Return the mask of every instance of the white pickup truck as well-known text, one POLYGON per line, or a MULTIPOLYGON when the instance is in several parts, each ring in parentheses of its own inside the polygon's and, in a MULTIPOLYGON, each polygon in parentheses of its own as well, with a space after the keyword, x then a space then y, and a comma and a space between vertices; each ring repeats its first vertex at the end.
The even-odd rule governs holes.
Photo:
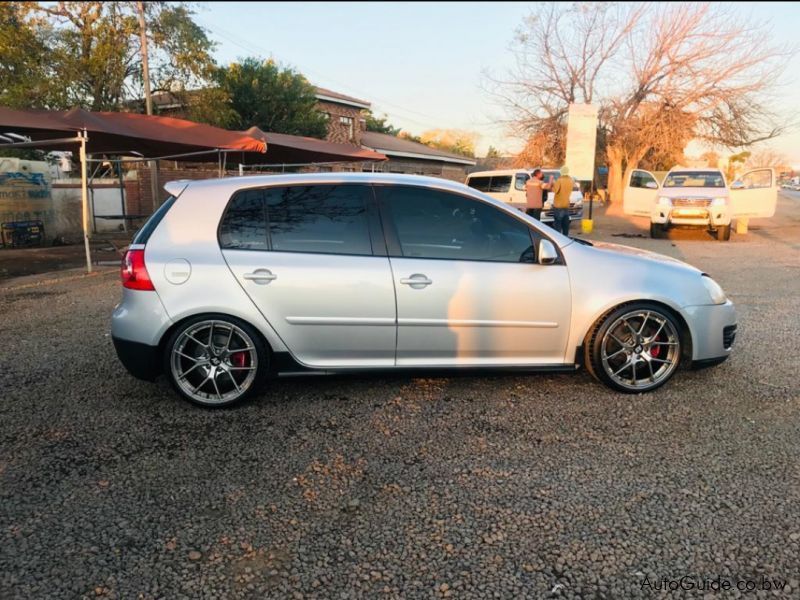
POLYGON ((683 227, 704 228, 716 233, 717 240, 730 240, 731 221, 736 218, 764 218, 774 216, 777 200, 777 181, 772 168, 760 168, 748 172, 728 186, 723 173, 718 169, 685 168, 681 167, 671 169, 660 185, 652 173, 641 170, 633 170, 625 190, 623 208, 625 214, 650 218, 650 237, 661 237, 671 227, 683 227))

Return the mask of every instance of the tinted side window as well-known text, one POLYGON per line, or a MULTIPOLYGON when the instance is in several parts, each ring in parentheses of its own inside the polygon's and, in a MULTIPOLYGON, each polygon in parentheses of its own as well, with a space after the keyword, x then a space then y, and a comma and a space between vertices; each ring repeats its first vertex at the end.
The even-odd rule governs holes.
POLYGON ((246 190, 236 194, 229 204, 220 226, 219 237, 221 247, 229 249, 268 250, 266 214, 264 207, 263 194, 262 190, 246 190))
POLYGON ((489 192, 496 193, 501 193, 508 192, 510 188, 511 184, 511 175, 507 176, 492 176, 490 185, 489 192))
POLYGON ((632 173, 630 183, 630 187, 637 188, 645 188, 648 183, 657 183, 655 179, 649 174, 643 171, 636 170, 632 173))
POLYGON ((526 183, 530 178, 529 174, 521 173, 515 175, 515 189, 523 191, 526 189, 526 183))
POLYGON ((131 243, 132 245, 137 244, 146 244, 153 232, 174 203, 177 198, 173 196, 169 196, 165 202, 151 215, 142 227, 136 234, 131 243))
POLYGON ((483 192, 489 191, 491 177, 473 177, 468 180, 468 186, 483 192))
POLYGON ((427 189, 403 186, 381 188, 381 196, 393 221, 404 257, 507 262, 528 262, 532 259, 530 231, 526 225, 491 205, 450 193, 427 189))
POLYGON ((368 225, 367 208, 371 190, 367 185, 319 185, 315 186, 297 186, 281 188, 269 188, 264 191, 266 201, 271 245, 273 251, 366 255, 373 254, 368 225))

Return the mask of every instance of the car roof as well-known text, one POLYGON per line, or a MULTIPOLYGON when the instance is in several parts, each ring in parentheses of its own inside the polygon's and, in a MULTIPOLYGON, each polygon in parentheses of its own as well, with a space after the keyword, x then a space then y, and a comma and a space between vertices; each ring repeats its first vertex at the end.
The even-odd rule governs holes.
POLYGON ((469 173, 467 176, 469 178, 479 176, 499 176, 514 175, 520 173, 530 174, 530 169, 520 168, 517 169, 505 169, 501 170, 481 171, 469 173))
POLYGON ((668 173, 688 172, 692 172, 696 173, 700 172, 711 173, 721 173, 721 170, 719 168, 701 167, 703 168, 681 167, 673 167, 668 173))
POLYGON ((416 175, 383 173, 327 172, 325 173, 309 173, 235 176, 231 177, 197 180, 176 180, 165 183, 164 188, 169 192, 190 188, 194 190, 221 190, 234 191, 240 189, 279 185, 319 184, 324 183, 350 183, 412 185, 431 187, 459 192, 475 192, 462 183, 440 178, 416 175))

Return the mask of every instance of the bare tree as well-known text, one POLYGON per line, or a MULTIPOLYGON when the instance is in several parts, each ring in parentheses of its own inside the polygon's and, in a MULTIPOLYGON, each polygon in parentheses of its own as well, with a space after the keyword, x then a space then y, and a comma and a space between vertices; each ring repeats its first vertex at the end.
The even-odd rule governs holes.
POLYGON ((606 162, 609 168, 609 192, 612 200, 621 200, 624 180, 653 149, 674 152, 676 143, 685 143, 694 138, 734 148, 777 136, 782 130, 775 117, 765 106, 766 94, 780 74, 793 50, 764 43, 768 36, 763 25, 746 22, 726 5, 706 3, 644 4, 575 3, 567 6, 551 3, 526 19, 515 39, 516 67, 505 80, 494 80, 494 90, 509 111, 511 125, 516 132, 539 138, 564 127, 569 103, 580 102, 597 104, 606 162))
POLYGON ((769 147, 761 147, 753 150, 749 157, 747 157, 745 164, 746 168, 773 167, 786 167, 789 163, 786 156, 782 153, 775 150, 769 147))

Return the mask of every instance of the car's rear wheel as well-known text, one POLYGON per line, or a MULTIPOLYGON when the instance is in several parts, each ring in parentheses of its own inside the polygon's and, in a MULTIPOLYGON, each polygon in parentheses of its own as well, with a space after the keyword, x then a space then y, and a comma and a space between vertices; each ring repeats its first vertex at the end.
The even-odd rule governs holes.
POLYGON ((667 310, 659 306, 647 303, 637 303, 621 307, 609 313, 595 326, 588 349, 587 357, 591 364, 590 372, 603 383, 616 390, 628 393, 646 392, 658 388, 670 379, 680 364, 682 349, 679 324, 667 310))
POLYGON ((730 225, 725 225, 723 226, 718 226, 716 232, 716 236, 718 241, 730 241, 731 230, 730 225))
POLYGON ((248 324, 234 317, 213 315, 196 317, 185 322, 173 332, 165 346, 164 357, 164 371, 179 394, 193 403, 208 407, 218 407, 229 406, 250 396, 260 387, 267 372, 268 354, 266 347, 258 333, 248 324))

